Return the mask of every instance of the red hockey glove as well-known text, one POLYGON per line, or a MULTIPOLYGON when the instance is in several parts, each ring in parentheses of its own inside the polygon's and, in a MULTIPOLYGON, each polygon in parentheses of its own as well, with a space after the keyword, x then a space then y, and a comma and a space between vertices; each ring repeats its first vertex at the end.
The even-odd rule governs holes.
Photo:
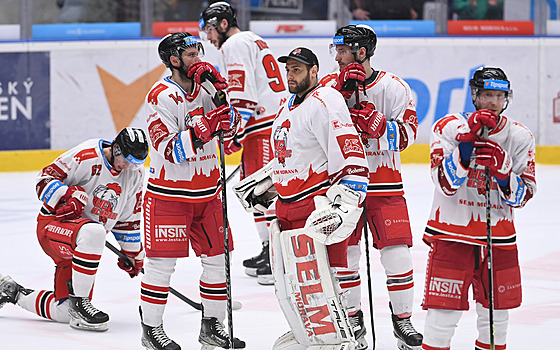
POLYGON ((226 81, 213 65, 207 62, 200 61, 195 63, 190 66, 188 72, 187 76, 191 78, 198 84, 200 84, 206 79, 210 80, 213 84, 217 90, 225 90, 228 86, 226 81))
POLYGON ((69 186, 65 194, 60 199, 56 208, 56 218, 60 221, 72 220, 77 219, 82 217, 84 209, 88 202, 88 196, 82 187, 78 186, 69 186))
POLYGON ((489 140, 478 139, 473 142, 476 155, 476 163, 483 166, 487 166, 490 170, 490 174, 500 180, 505 180, 510 176, 512 168, 512 160, 508 153, 497 143, 489 140))
POLYGON ((195 134, 199 139, 205 143, 211 140, 216 132, 228 130, 230 129, 231 125, 230 107, 226 105, 221 106, 216 108, 200 118, 200 120, 195 123, 194 130, 195 134))
POLYGON ((386 119, 384 115, 376 110, 368 107, 362 109, 350 109, 350 114, 353 122, 359 132, 367 133, 370 137, 378 139, 380 137, 385 133, 386 127, 386 119))
POLYGON ((361 64, 357 63, 353 63, 344 67, 338 76, 335 83, 332 87, 341 93, 346 99, 350 98, 359 85, 363 85, 366 78, 366 73, 364 68, 361 64))
POLYGON ((121 252, 125 254, 129 258, 126 260, 119 258, 118 261, 118 267, 120 268, 129 274, 131 278, 138 276, 142 269, 144 264, 145 253, 142 246, 140 252, 129 252, 121 249, 121 252))
POLYGON ((470 129, 469 133, 462 134, 458 134, 456 137, 457 140, 463 142, 470 142, 476 139, 480 130, 481 130, 484 125, 491 129, 495 128, 499 120, 499 116, 490 110, 478 110, 471 114, 467 122, 470 129))

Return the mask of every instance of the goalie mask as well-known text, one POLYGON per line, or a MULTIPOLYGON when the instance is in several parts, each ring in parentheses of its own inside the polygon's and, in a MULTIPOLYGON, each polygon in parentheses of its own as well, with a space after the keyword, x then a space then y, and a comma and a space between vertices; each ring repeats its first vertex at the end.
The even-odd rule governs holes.
POLYGON ((178 32, 166 35, 160 42, 158 48, 159 57, 166 67, 172 69, 176 69, 186 74, 186 70, 182 58, 182 52, 188 48, 195 47, 198 51, 198 57, 201 58, 204 56, 204 48, 201 42, 194 36, 187 32, 178 32), (171 56, 177 57, 181 63, 179 67, 173 66, 171 63, 171 56))
POLYGON ((481 92, 485 90, 490 90, 505 91, 505 98, 503 106, 500 113, 504 111, 510 103, 513 96, 513 92, 511 89, 510 83, 506 75, 502 69, 490 67, 481 67, 475 71, 472 78, 469 82, 473 104, 478 111, 477 100, 481 92))
POLYGON ((122 130, 121 130, 112 143, 113 149, 111 162, 114 167, 116 159, 120 159, 119 164, 125 164, 124 169, 140 166, 144 163, 148 155, 149 147, 146 135, 142 129, 128 127, 122 130))
POLYGON ((377 38, 374 31, 370 26, 362 24, 357 25, 349 25, 339 28, 333 38, 333 42, 330 44, 329 49, 331 55, 336 57, 336 46, 341 45, 348 45, 352 54, 353 54, 356 61, 361 64, 374 55, 375 47, 376 49, 377 38), (366 50, 366 57, 362 60, 358 60, 356 55, 360 47, 364 47, 366 50))

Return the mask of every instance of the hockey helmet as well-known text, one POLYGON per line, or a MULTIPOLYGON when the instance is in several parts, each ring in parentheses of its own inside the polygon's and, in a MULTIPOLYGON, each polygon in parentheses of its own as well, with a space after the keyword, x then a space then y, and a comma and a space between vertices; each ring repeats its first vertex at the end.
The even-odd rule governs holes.
POLYGON ((361 63, 374 55, 374 52, 376 48, 377 40, 376 34, 370 26, 362 24, 356 24, 358 25, 351 24, 338 29, 329 48, 331 55, 336 56, 336 45, 348 45, 355 56, 360 47, 366 47, 366 57, 361 63))
POLYGON ((136 128, 128 127, 121 130, 114 140, 113 142, 114 148, 113 153, 113 157, 123 156, 129 163, 136 165, 140 165, 144 163, 148 155, 149 147, 147 138, 145 133, 142 129, 136 128))
POLYGON ((505 102, 502 111, 506 109, 513 96, 513 91, 511 90, 510 83, 505 73, 502 69, 493 67, 481 67, 474 72, 472 79, 470 79, 469 84, 471 90, 471 94, 474 106, 477 107, 476 102, 477 97, 480 91, 485 90, 497 90, 505 92, 505 102))
POLYGON ((169 34, 162 38, 158 46, 158 52, 161 60, 167 68, 172 68, 170 57, 174 56, 180 59, 182 51, 190 47, 195 47, 198 49, 199 57, 204 57, 204 48, 201 42, 194 36, 187 32, 178 32, 169 34))
POLYGON ((199 26, 202 32, 207 25, 211 25, 217 28, 219 23, 222 19, 226 19, 228 22, 228 27, 237 27, 237 23, 236 12, 234 8, 227 2, 223 1, 219 1, 209 5, 201 14, 201 17, 199 21, 199 26))

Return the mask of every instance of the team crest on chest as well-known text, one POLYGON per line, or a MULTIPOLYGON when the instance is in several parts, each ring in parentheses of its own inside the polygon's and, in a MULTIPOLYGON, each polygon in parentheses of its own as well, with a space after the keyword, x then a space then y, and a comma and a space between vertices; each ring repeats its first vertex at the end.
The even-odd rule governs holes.
POLYGON ((99 215, 99 221, 104 224, 110 219, 116 219, 118 213, 115 212, 122 189, 118 183, 110 183, 106 185, 99 185, 93 192, 93 207, 91 212, 95 215, 99 215))
POLYGON ((273 138, 274 142, 274 156, 282 166, 286 166, 285 162, 286 158, 290 158, 292 154, 292 150, 288 149, 287 139, 291 124, 289 120, 285 120, 283 123, 274 130, 274 134, 273 138))

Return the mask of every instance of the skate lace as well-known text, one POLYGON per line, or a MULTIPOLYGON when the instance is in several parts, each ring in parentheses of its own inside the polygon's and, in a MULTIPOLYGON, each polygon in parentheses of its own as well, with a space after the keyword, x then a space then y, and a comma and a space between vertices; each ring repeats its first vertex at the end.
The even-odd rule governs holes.
POLYGON ((229 335, 225 330, 225 329, 224 325, 217 321, 215 324, 215 328, 218 333, 220 336, 221 337, 228 340, 229 342, 229 335))
POLYGON ((400 331, 405 335, 407 335, 416 334, 417 332, 410 321, 410 318, 407 318, 403 319, 399 319, 396 323, 400 331))
POLYGON ((93 306, 88 298, 83 298, 81 301, 82 306, 84 311, 88 313, 92 317, 99 312, 101 311, 99 310, 93 306))
POLYGON ((159 326, 153 328, 151 333, 153 337, 158 343, 164 347, 171 343, 171 339, 167 336, 165 332, 164 333, 163 325, 159 325, 159 326))

